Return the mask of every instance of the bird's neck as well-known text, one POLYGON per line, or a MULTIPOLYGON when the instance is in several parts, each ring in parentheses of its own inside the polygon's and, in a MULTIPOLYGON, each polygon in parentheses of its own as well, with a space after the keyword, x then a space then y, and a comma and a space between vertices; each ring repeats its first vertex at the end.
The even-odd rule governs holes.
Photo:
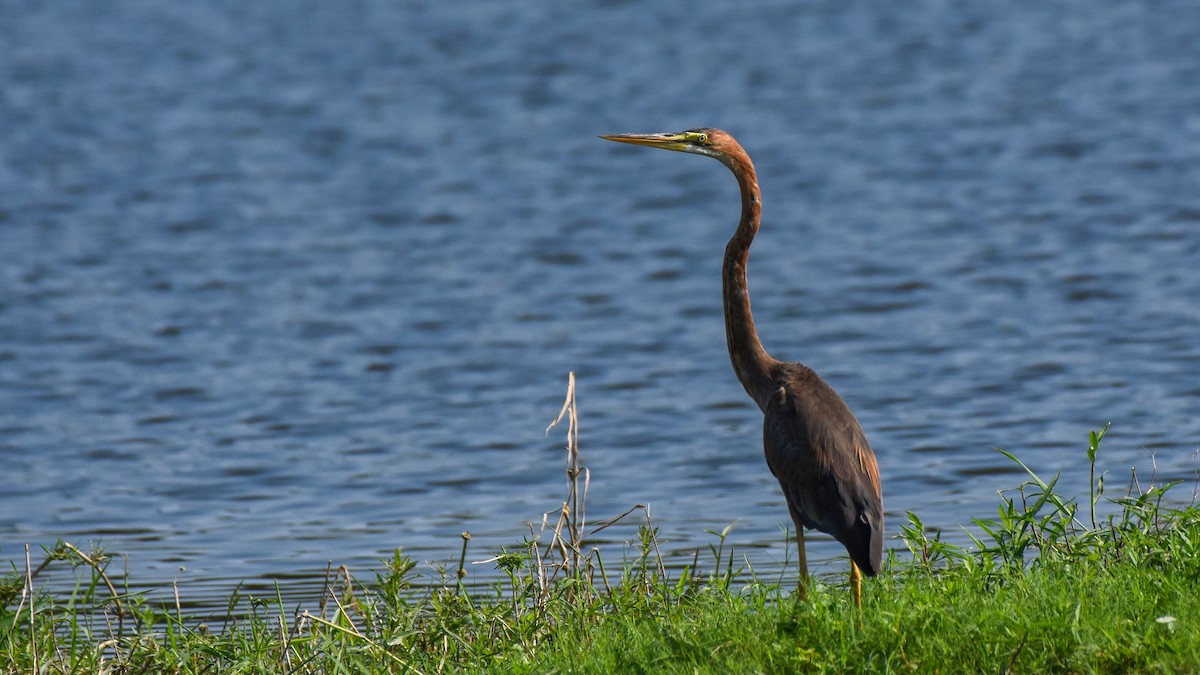
POLYGON ((764 410, 773 388, 771 372, 775 362, 766 352, 758 336, 752 315, 747 280, 746 270, 750 246, 759 228, 761 209, 761 199, 758 183, 752 166, 746 157, 745 163, 735 163, 730 166, 738 180, 742 198, 742 210, 740 224, 726 246, 723 264, 723 304, 728 348, 735 373, 750 396, 764 410))

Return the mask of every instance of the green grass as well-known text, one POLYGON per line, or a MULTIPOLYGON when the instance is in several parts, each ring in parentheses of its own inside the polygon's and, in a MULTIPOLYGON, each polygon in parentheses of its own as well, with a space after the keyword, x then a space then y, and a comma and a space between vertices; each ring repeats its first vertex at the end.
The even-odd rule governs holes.
MULTIPOLYGON (((330 574, 314 607, 290 607, 279 597, 230 597, 229 623, 207 626, 175 604, 154 603, 110 584, 103 552, 85 552, 65 543, 43 553, 38 566, 22 561, 0 585, 0 672, 219 673, 304 672, 338 673, 441 672, 921 672, 1195 672, 1200 654, 1200 510, 1167 502, 1170 485, 1139 489, 1109 500, 1094 473, 1084 505, 1057 492, 1057 478, 1047 481, 1029 471, 1025 483, 1001 495, 996 517, 975 520, 973 546, 961 547, 944 542, 911 513, 881 576, 865 581, 862 611, 851 605, 844 575, 815 580, 807 601, 798 601, 791 586, 762 578, 726 545, 727 528, 693 564, 671 568, 660 553, 655 525, 643 516, 637 539, 616 551, 588 547, 582 513, 588 478, 575 451, 573 396, 568 396, 568 496, 559 512, 517 545, 492 557, 497 581, 481 588, 461 584, 470 538, 464 532, 459 562, 433 581, 414 574, 414 562, 398 551, 369 582, 358 579, 343 567, 330 574), (38 590, 38 574, 49 565, 73 565, 78 583, 70 593, 38 590), (1110 514, 1097 519, 1097 505, 1110 514)), ((1094 466, 1104 430, 1090 434, 1087 460, 1094 466)))

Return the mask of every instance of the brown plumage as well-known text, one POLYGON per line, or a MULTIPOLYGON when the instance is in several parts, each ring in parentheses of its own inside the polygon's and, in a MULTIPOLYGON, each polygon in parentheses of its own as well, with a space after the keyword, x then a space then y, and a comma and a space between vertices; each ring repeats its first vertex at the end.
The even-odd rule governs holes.
POLYGON ((845 546, 852 560, 852 588, 858 603, 857 569, 872 577, 880 571, 883 527, 882 497, 877 462, 860 424, 840 396, 812 370, 800 363, 775 361, 763 348, 753 321, 746 278, 749 249, 761 222, 761 197, 753 162, 737 141, 723 130, 704 128, 673 134, 628 134, 601 136, 605 139, 703 155, 717 159, 730 169, 739 183, 742 204, 741 221, 726 247, 723 265, 723 302, 728 349, 734 370, 746 391, 764 413, 763 439, 767 463, 782 488, 797 531, 800 556, 802 591, 806 588, 807 570, 803 536, 804 528, 818 529, 831 535, 845 546))

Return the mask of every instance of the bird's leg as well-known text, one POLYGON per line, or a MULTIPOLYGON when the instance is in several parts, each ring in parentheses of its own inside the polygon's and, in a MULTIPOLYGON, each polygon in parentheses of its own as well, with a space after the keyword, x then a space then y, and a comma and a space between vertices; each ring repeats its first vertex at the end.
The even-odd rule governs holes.
POLYGON ((797 542, 799 554, 799 586, 798 590, 801 601, 807 601, 808 579, 808 572, 806 558, 804 531, 803 525, 797 525, 797 542))
POLYGON ((861 586, 862 576, 860 570, 855 562, 851 560, 850 582, 852 599, 856 607, 861 610, 862 602, 861 603, 862 590, 861 586))

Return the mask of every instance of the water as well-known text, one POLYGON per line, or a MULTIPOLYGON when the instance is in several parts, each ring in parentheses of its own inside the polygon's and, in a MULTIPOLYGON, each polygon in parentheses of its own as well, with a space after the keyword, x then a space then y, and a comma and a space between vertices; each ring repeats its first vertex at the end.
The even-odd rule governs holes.
MULTIPOLYGON (((303 587, 333 560, 366 574, 399 545, 423 562, 453 559, 466 529, 476 561, 520 540, 524 525, 563 499, 563 430, 543 431, 561 404, 568 370, 578 372, 584 462, 592 469, 588 515, 599 520, 646 502, 674 555, 714 541, 705 531, 738 522, 731 538, 759 566, 779 565, 786 509, 762 458, 758 414, 730 372, 721 322, 718 260, 738 215, 735 182, 717 162, 600 142, 596 134, 719 126, 736 134, 756 160, 764 193, 764 229, 751 255, 750 284, 765 345, 777 357, 805 361, 830 381, 855 408, 880 458, 890 535, 909 510, 948 530, 994 510, 995 492, 1022 478, 992 447, 1011 449, 1074 493, 1086 491, 1085 433, 1113 420, 1101 459, 1115 485, 1137 464, 1142 478, 1193 478, 1200 437, 1200 43, 1200 9, 1190 3, 1011 3, 1002 10, 970 3, 695 3, 676 9, 610 1, 586 8, 531 3, 89 2, 6 3, 0 35, 0 383, 0 557, 23 564, 24 544, 99 542, 124 557, 133 582, 152 586, 177 580, 186 599, 224 598, 236 583, 303 587)), ((841 551, 825 539, 811 555, 827 561, 841 551)))

